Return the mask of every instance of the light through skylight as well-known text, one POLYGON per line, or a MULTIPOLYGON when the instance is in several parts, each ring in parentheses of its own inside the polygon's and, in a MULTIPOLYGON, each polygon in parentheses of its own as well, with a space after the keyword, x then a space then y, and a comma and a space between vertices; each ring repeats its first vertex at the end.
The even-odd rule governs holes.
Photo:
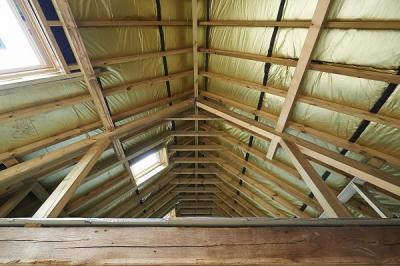
POLYGON ((14 5, 11 1, 5 0, 0 0, 0 26, 0 38, 1 42, 0 49, 0 73, 7 73, 39 66, 41 65, 41 60, 34 46, 30 40, 29 33, 24 28, 22 20, 18 14, 14 5))
POLYGON ((159 163, 160 163, 160 157, 158 151, 157 153, 153 153, 149 155, 144 158, 133 164, 132 169, 135 174, 139 174, 141 173, 147 169, 159 163))
POLYGON ((167 167, 168 162, 167 161, 167 157, 166 150, 167 149, 163 148, 159 150, 149 154, 143 158, 131 164, 131 170, 136 181, 137 185, 141 184, 155 175, 167 167))

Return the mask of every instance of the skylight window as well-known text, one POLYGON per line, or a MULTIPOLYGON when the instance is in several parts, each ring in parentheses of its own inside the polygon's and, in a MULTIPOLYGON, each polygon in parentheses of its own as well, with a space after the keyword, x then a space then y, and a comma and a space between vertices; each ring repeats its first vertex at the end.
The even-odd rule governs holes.
POLYGON ((136 181, 137 185, 138 185, 146 181, 156 174, 163 170, 163 169, 167 167, 168 163, 166 150, 167 149, 163 148, 159 150, 151 153, 139 159, 131 164, 131 170, 136 181))
POLYGON ((42 74, 52 72, 60 72, 61 68, 59 63, 52 49, 50 43, 46 37, 34 12, 27 1, 7 0, 0 0, 0 7, 0 40, 0 80, 14 79, 17 77, 42 74))

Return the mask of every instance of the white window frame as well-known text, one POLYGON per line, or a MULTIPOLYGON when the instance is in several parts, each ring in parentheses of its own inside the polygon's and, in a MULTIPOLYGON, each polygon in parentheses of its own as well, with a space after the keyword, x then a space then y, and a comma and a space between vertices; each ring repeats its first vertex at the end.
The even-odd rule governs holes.
POLYGON ((66 74, 65 70, 61 62, 54 49, 54 44, 50 40, 44 29, 43 23, 47 23, 44 21, 40 21, 40 15, 36 14, 30 1, 22 0, 0 0, 3 1, 7 1, 14 7, 13 10, 17 18, 31 45, 41 62, 40 66, 26 67, 16 68, 9 70, 0 71, 0 85, 41 78, 52 76, 59 74, 66 74), (26 20, 23 21, 18 12, 21 12, 26 20))
MULTIPOLYGON (((137 184, 138 185, 142 184, 167 167, 169 162, 168 161, 167 149, 164 147, 157 151, 153 151, 158 155, 159 161, 159 162, 147 168, 143 171, 136 173, 135 172, 133 168, 133 165, 135 164, 135 159, 130 168, 133 175, 137 184)), ((143 158, 139 158, 137 161, 141 159, 145 158, 144 156, 143 158)))

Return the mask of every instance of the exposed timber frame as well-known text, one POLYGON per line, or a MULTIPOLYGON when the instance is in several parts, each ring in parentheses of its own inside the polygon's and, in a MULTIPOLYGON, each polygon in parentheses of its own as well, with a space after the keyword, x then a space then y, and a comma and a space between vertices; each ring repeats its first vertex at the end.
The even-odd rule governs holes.
MULTIPOLYGON (((268 187, 255 180, 251 173, 262 176, 307 206, 321 213, 321 217, 350 217, 347 204, 352 195, 358 193, 379 217, 386 218, 393 216, 374 197, 367 188, 376 187, 400 197, 400 182, 391 175, 379 170, 383 163, 400 166, 400 159, 369 147, 354 143, 290 120, 290 114, 297 101, 342 113, 395 128, 400 128, 400 121, 395 118, 300 94, 301 84, 307 69, 399 84, 400 76, 385 70, 379 71, 344 65, 314 62, 310 59, 322 28, 400 30, 399 22, 324 21, 329 7, 330 0, 319 0, 312 21, 198 21, 198 0, 192 0, 192 21, 136 21, 132 20, 96 21, 75 21, 67 0, 53 0, 62 22, 48 22, 46 26, 63 26, 79 66, 69 66, 70 69, 80 69, 79 73, 69 73, 61 77, 48 79, 42 82, 64 82, 84 80, 90 94, 77 96, 1 114, 0 123, 8 122, 84 102, 93 101, 100 120, 88 125, 0 154, 0 159, 7 167, 0 175, 0 185, 7 187, 0 190, 0 195, 15 192, 6 203, 0 206, 0 216, 5 216, 32 191, 44 203, 33 217, 38 218, 65 216, 79 212, 92 217, 151 217, 163 213, 187 199, 197 199, 213 203, 204 204, 206 211, 200 211, 185 202, 183 215, 213 213, 231 217, 260 216, 310 218, 309 214, 268 187), (83 43, 78 27, 115 27, 144 26, 152 27, 173 26, 192 27, 192 47, 105 58, 90 59, 83 43), (225 26, 310 28, 299 60, 209 48, 198 48, 197 32, 200 26, 214 27, 225 26), (148 146, 147 150, 167 144, 167 138, 189 138, 178 145, 168 143, 171 159, 169 168, 158 176, 157 182, 136 187, 128 162, 143 150, 128 155, 121 143, 131 136, 135 136, 168 121, 191 121, 195 127, 170 131, 148 146), (295 73, 288 91, 208 71, 199 71, 199 53, 220 55, 294 67, 295 73), (191 53, 193 57, 193 69, 103 89, 98 78, 105 74, 93 68, 142 60, 191 53), (258 158, 261 152, 234 139, 226 132, 219 130, 199 121, 225 121, 270 144, 267 154, 267 162, 305 183, 317 200, 308 197, 306 193, 283 181, 255 163, 242 158, 220 143, 227 142, 258 158), (138 88, 185 78, 193 75, 193 89, 120 113, 112 114, 107 105, 107 97, 138 88), (246 105, 209 91, 199 89, 199 77, 215 79, 285 98, 281 112, 278 116, 246 105), (384 161, 377 166, 363 164, 284 132, 286 127, 315 136, 334 145, 365 155, 370 158, 376 157, 384 161), (70 202, 73 193, 85 177, 89 180, 122 164, 126 171, 84 196, 70 202), (350 196, 345 199, 335 193, 320 177, 313 168, 313 164, 318 164, 352 179, 344 190, 350 196), (28 161, 19 163, 16 158, 102 127, 106 131, 93 137, 85 139, 28 161), (72 170, 51 195, 39 183, 40 175, 73 166, 72 170), (97 172, 88 173, 111 141, 118 161, 97 172), (277 123, 275 129, 246 118, 218 105, 214 101, 237 108, 277 123), (146 117, 117 127, 114 122, 152 109, 171 104, 175 104, 146 117), (90 199, 97 193, 108 196, 99 203, 100 209, 92 208, 81 210, 78 205, 90 205, 90 199), (286 165, 273 157, 279 143, 295 167, 286 165), (242 173, 230 164, 231 159, 248 169, 250 173, 242 173), (107 188, 114 185, 121 189, 120 193, 107 188), (263 197, 252 194, 256 189, 263 197), (189 153, 189 156, 176 156, 178 154, 189 153), (185 114, 188 109, 195 114, 185 114), (193 174, 195 179, 186 177, 193 174), (199 109, 206 111, 200 115, 199 109), (126 181, 130 176, 131 184, 126 181)), ((20 89, 10 86, 7 92, 20 89)), ((22 86, 36 85, 39 81, 22 86)))

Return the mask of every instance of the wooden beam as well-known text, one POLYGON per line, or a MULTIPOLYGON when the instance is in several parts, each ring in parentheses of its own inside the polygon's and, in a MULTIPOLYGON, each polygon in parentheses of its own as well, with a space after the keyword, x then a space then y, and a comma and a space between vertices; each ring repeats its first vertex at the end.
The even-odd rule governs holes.
POLYGON ((346 217, 352 217, 348 211, 341 202, 339 202, 335 194, 334 195, 328 186, 315 170, 306 157, 300 151, 298 147, 294 144, 290 142, 281 140, 280 144, 283 148, 288 156, 291 160, 294 165, 299 172, 305 182, 321 205, 324 210, 329 216, 333 218, 346 217))
POLYGON ((200 263, 211 265, 321 265, 376 265, 384 263, 396 265, 400 263, 398 237, 400 233, 399 226, 359 226, 313 227, 309 226, 273 227, 255 227, 223 228, 195 227, 143 227, 131 226, 129 227, 49 227, 31 228, 27 227, 15 228, 6 227, 0 228, 0 264, 26 265, 31 264, 51 265, 60 264, 83 265, 89 261, 94 265, 121 265, 121 257, 128 265, 195 265, 200 263), (77 249, 85 251, 77 254, 77 249))
POLYGON ((217 158, 213 159, 208 158, 204 158, 200 157, 201 158, 189 157, 175 157, 171 159, 170 162, 173 162, 177 164, 190 164, 195 163, 210 164, 219 163, 223 161, 217 158))
POLYGON ((220 172, 218 169, 214 169, 198 168, 199 169, 193 168, 175 168, 175 169, 170 171, 172 172, 170 173, 179 175, 184 174, 205 174, 203 175, 210 174, 216 174, 220 172))
POLYGON ((57 217, 61 212, 72 196, 75 191, 94 165, 104 150, 110 143, 109 139, 105 139, 95 144, 92 148, 89 149, 89 150, 72 170, 61 182, 46 201, 33 216, 35 218, 46 218, 57 217))
POLYGON ((179 216, 177 217, 186 216, 212 216, 212 210, 211 208, 209 209, 180 209, 178 212, 179 216))
POLYGON ((393 176, 357 161, 343 156, 339 154, 303 140, 294 137, 286 133, 275 132, 266 126, 240 115, 220 107, 205 100, 197 101, 197 105, 201 108, 222 117, 228 121, 234 124, 244 128, 248 131, 257 135, 261 138, 268 141, 271 135, 279 138, 283 138, 296 144, 299 148, 301 152, 307 156, 331 166, 334 168, 340 169, 354 176, 356 176, 374 185, 397 195, 400 195, 400 181, 393 176))
POLYGON ((213 201, 193 204, 182 202, 178 203, 176 206, 177 209, 208 209, 213 208, 213 205, 216 204, 213 201))
POLYGON ((178 200, 189 201, 208 201, 216 199, 214 194, 210 195, 198 194, 200 195, 194 194, 184 193, 180 193, 178 198, 180 199, 178 200))
POLYGON ((79 27, 139 27, 148 26, 152 27, 161 26, 189 26, 192 24, 191 21, 181 20, 182 21, 177 20, 173 21, 173 20, 156 21, 150 20, 78 20, 77 23, 79 27))
MULTIPOLYGON (((275 127, 276 132, 283 132, 290 115, 294 106, 297 95, 311 59, 311 56, 323 26, 324 21, 330 4, 330 0, 319 0, 316 7, 307 35, 294 72, 288 91, 281 109, 279 117, 275 127)), ((272 159, 279 143, 279 139, 275 139, 271 141, 267 154, 267 158, 272 159)))
POLYGON ((91 62, 93 67, 99 67, 111 65, 115 64, 119 64, 137 61, 152 58, 175 55, 186 54, 192 52, 192 48, 182 48, 180 49, 176 49, 164 51, 150 52, 130 55, 126 55, 118 57, 104 58, 100 58, 92 59, 91 62))
POLYGON ((187 187, 177 186, 176 188, 175 186, 174 192, 179 193, 215 193, 219 192, 219 189, 218 189, 214 186, 209 187, 211 186, 202 187, 204 186, 191 187, 187 187))
POLYGON ((219 120, 223 120, 222 118, 205 115, 197 114, 199 115, 190 115, 183 117, 174 117, 166 118, 166 120, 182 121, 189 120, 189 121, 196 120, 210 121, 219 120))
POLYGON ((176 178, 170 182, 172 183, 171 184, 191 185, 197 184, 195 185, 201 185, 220 184, 221 182, 219 179, 215 178, 208 177, 206 178, 176 178))
POLYGON ((171 131, 170 135, 173 136, 197 136, 199 137, 204 136, 211 137, 220 136, 224 135, 224 132, 222 131, 171 131))
POLYGON ((171 151, 212 151, 216 151, 224 149, 225 148, 219 145, 171 145, 167 148, 171 151))
MULTIPOLYGON (((214 20, 210 21, 199 21, 199 26, 208 26, 239 27, 269 27, 292 28, 308 28, 312 25, 312 21, 304 20, 290 20, 278 21, 256 20, 214 20)), ((400 30, 400 21, 396 20, 391 20, 385 21, 380 20, 374 21, 356 21, 358 20, 351 21, 342 20, 338 21, 326 21, 324 27, 324 28, 339 29, 349 29, 372 30, 400 30)))

